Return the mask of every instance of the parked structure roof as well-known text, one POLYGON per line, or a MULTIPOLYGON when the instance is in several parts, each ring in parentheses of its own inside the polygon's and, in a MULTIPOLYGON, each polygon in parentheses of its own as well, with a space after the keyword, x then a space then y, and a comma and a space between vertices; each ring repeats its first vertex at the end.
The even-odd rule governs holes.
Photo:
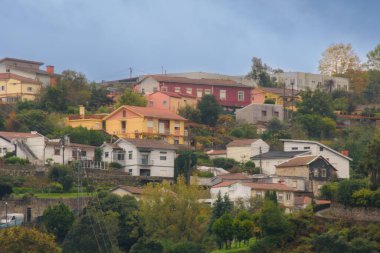
POLYGON ((257 141, 259 139, 238 139, 234 140, 227 144, 227 147, 236 147, 245 146, 249 146, 253 143, 257 141))
POLYGON ((273 159, 284 158, 282 159, 291 158, 304 154, 308 154, 311 152, 309 151, 291 151, 287 152, 283 151, 271 151, 258 155, 257 155, 250 158, 254 160, 259 159, 273 159))

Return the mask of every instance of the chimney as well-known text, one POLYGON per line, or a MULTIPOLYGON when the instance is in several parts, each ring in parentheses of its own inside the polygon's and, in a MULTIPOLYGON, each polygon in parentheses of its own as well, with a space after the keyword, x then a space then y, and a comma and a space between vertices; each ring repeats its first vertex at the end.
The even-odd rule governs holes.
POLYGON ((347 150, 342 150, 341 153, 342 154, 348 157, 349 155, 349 151, 347 150))
POLYGON ((82 105, 80 105, 79 108, 79 114, 81 117, 82 118, 86 117, 85 116, 85 107, 82 105))
POLYGON ((47 67, 46 65, 46 70, 48 73, 50 77, 50 85, 54 87, 56 86, 56 81, 54 71, 54 66, 50 65, 48 65, 47 67))

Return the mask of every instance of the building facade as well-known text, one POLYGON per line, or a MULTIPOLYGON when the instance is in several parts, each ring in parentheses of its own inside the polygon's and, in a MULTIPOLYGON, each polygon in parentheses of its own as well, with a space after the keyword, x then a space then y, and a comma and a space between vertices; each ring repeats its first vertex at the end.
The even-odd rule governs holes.
POLYGON ((174 163, 177 148, 173 145, 161 140, 135 139, 118 139, 115 143, 111 144, 106 143, 101 146, 103 150, 102 160, 109 163, 113 162, 117 162, 123 167, 124 171, 129 173, 133 176, 161 177, 166 178, 174 178, 174 163))
POLYGON ((230 158, 235 160, 239 162, 245 162, 249 161, 251 157, 257 155, 262 154, 268 152, 270 147, 267 143, 260 139, 237 139, 227 144, 227 158, 230 158))
POLYGON ((147 96, 147 107, 155 108, 163 110, 168 110, 174 113, 178 113, 178 109, 187 106, 194 108, 196 107, 198 101, 197 97, 193 95, 180 93, 170 92, 157 91, 147 96))
POLYGON ((257 124, 258 122, 262 123, 266 123, 270 121, 274 118, 278 118, 281 121, 285 120, 284 119, 284 108, 282 105, 264 104, 251 104, 241 109, 239 109, 235 112, 237 121, 244 121, 250 124, 257 124))
POLYGON ((19 101, 33 101, 40 92, 42 85, 41 83, 33 79, 24 77, 16 74, 10 73, 0 73, 0 102, 7 103, 15 103, 19 101))
POLYGON ((136 90, 141 93, 149 94, 158 91, 159 91, 190 94, 199 98, 205 95, 214 95, 219 105, 227 109, 233 110, 237 108, 241 108, 251 103, 251 94, 252 88, 248 86, 241 84, 231 80, 213 79, 193 79, 182 77, 174 77, 161 75, 159 76, 147 76, 136 86, 136 90))

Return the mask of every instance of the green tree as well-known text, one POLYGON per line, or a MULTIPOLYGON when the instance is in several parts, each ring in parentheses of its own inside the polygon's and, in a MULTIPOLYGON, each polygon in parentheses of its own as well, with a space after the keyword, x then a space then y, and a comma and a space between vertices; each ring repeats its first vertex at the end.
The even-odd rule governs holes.
POLYGON ((118 220, 118 213, 110 211, 106 212, 102 212, 98 209, 91 207, 85 209, 81 216, 75 221, 65 240, 62 245, 62 253, 89 253, 100 252, 119 252, 117 237, 119 233, 118 220))
POLYGON ((199 242, 206 236, 208 220, 208 210, 198 201, 200 193, 197 185, 186 185, 184 178, 178 177, 176 185, 171 185, 167 182, 160 184, 148 184, 144 189, 139 212, 144 231, 151 239, 169 240, 175 243, 182 241, 199 242))
POLYGON ((221 108, 218 104, 216 98, 212 95, 206 95, 201 98, 197 105, 197 109, 199 110, 200 114, 200 119, 201 123, 211 126, 215 126, 216 125, 221 108))
POLYGON ((324 233, 326 234, 319 235, 314 238, 313 239, 313 244, 315 248, 315 252, 326 253, 335 253, 348 252, 349 247, 347 243, 343 240, 339 238, 339 234, 335 233, 324 233))
POLYGON ((374 140, 370 142, 367 148, 367 153, 366 151, 363 161, 362 159, 361 170, 363 171, 367 174, 369 178, 370 188, 375 190, 376 189, 380 186, 380 137, 379 137, 374 140))
POLYGON ((9 195, 12 193, 13 193, 13 189, 11 185, 9 183, 1 182, 0 183, 0 200, 4 199, 2 198, 9 195))
POLYGON ((142 95, 132 91, 131 89, 126 89, 124 93, 120 98, 117 105, 119 106, 126 105, 137 106, 141 106, 145 107, 147 104, 147 99, 143 96, 142 95))
POLYGON ((5 130, 5 121, 4 117, 0 114, 0 130, 5 130))
POLYGON ((257 130, 256 126, 249 124, 243 123, 241 123, 237 125, 230 131, 230 135, 239 138, 243 138, 252 139, 257 138, 257 130))
POLYGON ((379 44, 372 50, 367 54, 367 58, 368 58, 367 62, 367 66, 371 69, 379 70, 380 72, 380 44, 379 44))
POLYGON ((264 236, 276 235, 280 236, 285 235, 289 232, 290 227, 288 222, 285 217, 282 211, 278 205, 271 201, 265 201, 264 204, 261 216, 260 215, 259 223, 262 229, 264 236))
POLYGON ((336 198, 337 202, 338 202, 345 205, 346 206, 351 206, 355 204, 353 199, 352 196, 353 193, 358 190, 366 187, 366 182, 362 180, 352 179, 348 179, 350 180, 344 180, 340 182, 339 182, 336 193, 336 198))
POLYGON ((53 122, 49 119, 48 114, 48 113, 41 110, 24 110, 18 113, 17 113, 14 120, 15 122, 14 126, 17 126, 11 130, 16 131, 26 131, 24 132, 37 131, 44 135, 50 134, 54 132, 55 126, 53 122))
POLYGON ((11 227, 13 228, 1 229, 0 232, 0 251, 8 253, 21 253, 25 252, 32 253, 38 253, 42 252, 47 253, 60 253, 59 249, 54 241, 54 237, 50 235, 41 232, 37 230, 24 227, 11 227))
POLYGON ((184 150, 182 151, 178 151, 178 155, 175 159, 175 166, 174 164, 175 172, 175 178, 179 178, 177 177, 182 176, 186 178, 186 182, 189 183, 190 177, 192 175, 192 171, 193 171, 197 164, 197 157, 193 151, 190 151, 184 150))
POLYGON ((66 100, 68 105, 71 106, 85 105, 89 101, 90 95, 90 91, 89 87, 88 82, 85 75, 81 73, 71 70, 64 70, 58 78, 57 83, 57 89, 59 90, 66 100))
POLYGON ((43 90, 42 90, 40 99, 39 100, 39 104, 36 109, 42 109, 51 112, 66 112, 68 107, 65 92, 61 89, 54 87, 49 86, 43 90))
POLYGON ((163 247, 160 242, 146 238, 142 238, 135 244, 134 244, 130 251, 130 253, 153 253, 151 252, 159 253, 163 253, 164 251, 163 247))
POLYGON ((70 190, 73 185, 74 180, 73 176, 73 172, 71 168, 69 166, 63 165, 54 165, 49 171, 48 176, 50 179, 61 184, 63 186, 63 190, 66 192, 70 190))
POLYGON ((225 213, 213 223, 212 227, 212 231, 216 236, 218 240, 221 244, 220 245, 221 247, 224 243, 227 249, 230 248, 233 238, 234 234, 233 221, 231 214, 227 213, 225 213))
POLYGON ((349 253, 374 253, 378 252, 378 248, 379 249, 376 244, 376 242, 368 240, 368 239, 362 237, 358 237, 356 238, 355 238, 350 242, 349 253))
POLYGON ((308 90, 308 91, 301 92, 302 101, 298 102, 297 105, 298 111, 297 109, 297 114, 303 114, 301 115, 309 114, 313 114, 320 115, 320 116, 333 118, 335 117, 334 113, 334 109, 332 97, 331 95, 323 92, 319 90, 313 91, 308 90))
POLYGON ((178 109, 178 114, 183 117, 191 121, 196 122, 200 122, 200 112, 198 109, 186 104, 185 106, 178 109))
POLYGON ((370 103, 379 103, 380 101, 380 71, 376 70, 372 70, 368 71, 368 85, 364 91, 364 98, 370 103))
POLYGON ((66 135, 70 136, 70 141, 74 143, 84 144, 89 145, 95 146, 99 146, 101 145, 107 140, 108 136, 107 134, 101 131, 94 130, 85 128, 81 126, 80 127, 76 127, 74 128, 70 126, 55 131, 54 136, 58 137, 66 135))
POLYGON ((113 101, 110 97, 106 96, 108 95, 108 93, 105 87, 99 87, 97 84, 93 83, 90 86, 90 97, 88 103, 88 108, 93 111, 95 111, 100 107, 109 105, 113 103, 113 101))
POLYGON ((49 233, 53 233, 56 237, 58 241, 63 241, 63 240, 70 229, 71 228, 75 218, 73 213, 69 208, 69 207, 62 203, 59 204, 55 206, 50 206, 46 209, 45 210, 43 214, 43 222, 49 233))
POLYGON ((276 86, 274 78, 273 80, 268 73, 271 69, 270 67, 265 64, 263 64, 261 59, 253 56, 252 60, 252 64, 250 72, 247 75, 247 77, 255 81, 258 85, 266 87, 274 87, 276 86))
POLYGON ((216 158, 212 159, 212 162, 215 167, 219 167, 225 169, 225 170, 229 170, 233 168, 237 163, 234 159, 230 158, 226 158, 220 157, 221 158, 216 158))

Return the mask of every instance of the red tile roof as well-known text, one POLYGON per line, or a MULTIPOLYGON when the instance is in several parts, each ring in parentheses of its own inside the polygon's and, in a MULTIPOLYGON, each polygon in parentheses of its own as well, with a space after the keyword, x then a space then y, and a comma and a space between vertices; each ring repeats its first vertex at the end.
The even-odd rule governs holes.
POLYGON ((295 196, 294 201, 295 205, 299 206, 311 204, 311 197, 305 196, 295 196))
POLYGON ((118 186, 120 187, 116 187, 114 190, 118 189, 122 189, 129 192, 133 194, 138 194, 138 195, 142 194, 143 190, 142 188, 131 186, 118 186))
POLYGON ((88 119, 102 119, 107 116, 109 115, 107 114, 103 115, 83 115, 85 116, 79 115, 72 115, 68 116, 68 119, 71 120, 88 119))
POLYGON ((289 187, 284 184, 278 183, 243 183, 244 186, 247 186, 253 189, 262 190, 269 190, 286 191, 296 191, 296 189, 289 187))
POLYGON ((29 83, 36 84, 40 84, 39 82, 33 79, 24 77, 16 74, 10 73, 0 73, 0 78, 1 80, 14 79, 19 81, 23 83, 29 83))
POLYGON ((301 156, 295 157, 287 161, 276 166, 277 167, 290 167, 305 166, 309 164, 317 158, 319 156, 308 155, 306 156, 301 156))
POLYGON ((18 132, 12 132, 0 131, 0 137, 1 137, 9 141, 13 139, 20 138, 26 138, 41 137, 41 135, 32 133, 18 132))
POLYGON ((227 79, 207 79, 203 78, 199 79, 194 79, 183 77, 178 77, 159 75, 153 75, 149 76, 146 76, 143 80, 146 78, 152 77, 153 78, 159 82, 177 83, 188 84, 213 85, 211 86, 230 86, 235 87, 252 88, 250 87, 237 82, 227 79))
POLYGON ((250 146, 252 143, 257 141, 259 139, 237 139, 227 144, 227 147, 235 147, 246 146, 250 146))
POLYGON ((147 117, 163 119, 168 119, 186 121, 186 119, 170 111, 166 110, 162 110, 155 108, 151 107, 147 107, 127 106, 125 105, 120 107, 114 111, 106 117, 104 118, 106 119, 117 112, 124 108, 140 115, 147 117))
POLYGON ((224 181, 217 184, 211 187, 214 188, 227 187, 236 183, 238 183, 241 181, 235 180, 231 181, 224 181))
POLYGON ((167 95, 171 97, 181 98, 183 97, 194 98, 194 99, 198 97, 195 96, 190 94, 182 93, 171 92, 163 91, 158 91, 160 92, 167 95))

